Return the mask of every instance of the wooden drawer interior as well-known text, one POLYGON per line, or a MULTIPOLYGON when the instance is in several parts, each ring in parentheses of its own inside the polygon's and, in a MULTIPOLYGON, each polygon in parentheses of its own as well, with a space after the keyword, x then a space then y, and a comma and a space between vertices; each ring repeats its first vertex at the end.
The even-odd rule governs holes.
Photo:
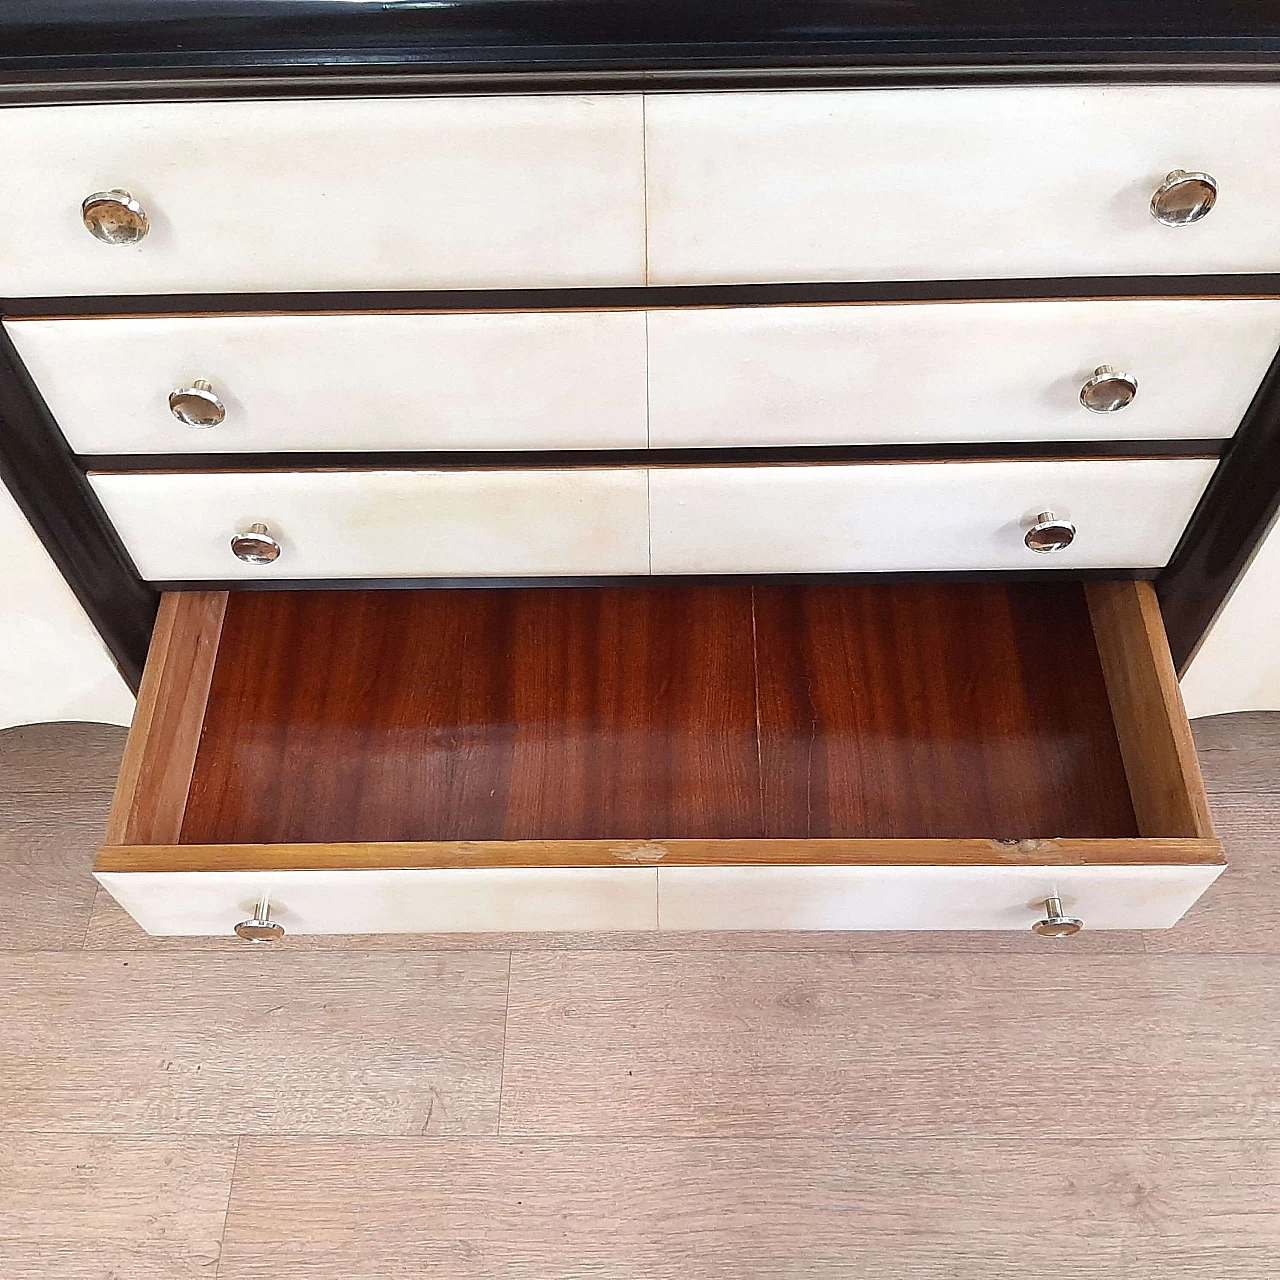
POLYGON ((1221 862, 1153 591, 1147 583, 630 584, 607 587, 166 594, 98 871, 347 867, 586 866, 785 863, 1206 863, 1221 862))

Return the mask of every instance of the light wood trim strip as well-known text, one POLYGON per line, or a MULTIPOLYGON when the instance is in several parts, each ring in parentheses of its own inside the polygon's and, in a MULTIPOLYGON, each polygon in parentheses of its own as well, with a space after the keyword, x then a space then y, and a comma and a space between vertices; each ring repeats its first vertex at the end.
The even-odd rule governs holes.
POLYGON ((614 840, 413 842, 251 845, 163 845, 102 848, 95 863, 95 872, 171 872, 289 870, 603 867, 607 866, 826 865, 885 866, 897 865, 1054 866, 1221 865, 1224 861, 1221 844, 1214 839, 1082 839, 1003 841, 976 839, 874 839, 752 840, 620 841, 614 840))
POLYGON ((1201 774, 1154 588, 1147 582, 1086 583, 1086 593, 1139 832, 1143 837, 1213 839, 1214 832, 1201 774))
POLYGON ((132 726, 129 733, 107 825, 106 845, 169 845, 179 839, 228 599, 228 592, 188 592, 162 595, 132 726))

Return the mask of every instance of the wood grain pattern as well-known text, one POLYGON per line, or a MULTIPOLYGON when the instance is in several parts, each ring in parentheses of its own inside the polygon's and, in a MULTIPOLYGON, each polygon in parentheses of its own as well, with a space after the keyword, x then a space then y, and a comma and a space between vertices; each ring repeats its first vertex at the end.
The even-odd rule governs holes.
POLYGON ((0 1043, 4 1043, 4 1107, 0 1111, 0 1132, 271 1134, 283 1131, 358 1134, 493 1134, 496 1130, 508 964, 502 953, 308 955, 244 947, 236 956, 168 954, 136 964, 130 954, 59 953, 0 956, 0 1043))
POLYGON ((0 951, 79 948, 85 935, 95 896, 93 883, 87 872, 100 839, 125 736, 120 727, 85 723, 47 723, 10 728, 0 732, 0 901, 5 904, 4 928, 0 930, 0 951))
POLYGON ((181 841, 185 843, 256 843, 456 839, 742 837, 758 834, 758 778, 749 591, 737 587, 546 590, 244 594, 231 599, 181 841))
POLYGON ((181 829, 227 603, 227 592, 168 593, 162 599, 108 821, 106 844, 175 842, 181 829))
POLYGON ((87 1280, 142 1275, 174 1280, 196 1280, 213 1275, 218 1263, 237 1145, 235 1138, 199 1137, 128 1137, 93 1134, 6 1135, 0 1146, 0 1252, 5 1280, 87 1280))
POLYGON ((1186 716, 1154 589, 1148 582, 1085 583, 1089 607, 1139 831, 1145 837, 1179 837, 1212 838, 1214 834, 1195 746, 1186 716))
POLYGON ((838 839, 766 840, 633 842, 587 841, 396 842, 335 844, 113 846, 101 849, 94 863, 95 872, 143 872, 372 869, 407 868, 813 865, 908 866, 950 865, 981 866, 1199 865, 1225 862, 1218 840, 1134 839, 992 841, 988 840, 844 840, 838 839))
POLYGON ((1137 833, 1080 584, 960 585, 941 583, 904 588, 879 585, 755 587, 765 833, 770 836, 993 837, 1003 839, 1124 836, 1137 833))
POLYGON ((1267 957, 1077 956, 1062 946, 1032 956, 844 956, 832 953, 570 954, 515 953, 512 963, 500 1131, 504 1136, 824 1136, 901 1138, 1020 1136, 1034 1145, 1060 1134, 1133 1139, 1274 1137, 1280 1127, 1280 1095, 1271 1085, 1280 1044, 1280 975, 1267 957))
POLYGON ((230 598, 180 843, 202 845, 535 840, 669 841, 718 839, 1123 838, 1137 833, 1081 586, 1056 583, 995 585, 655 586, 501 591, 250 593, 230 598))
POLYGON ((272 1280, 282 1274, 318 1280, 407 1280, 427 1274, 541 1280, 591 1276, 636 1280, 796 1280, 797 1276, 857 1280, 867 1276, 971 1278, 1059 1271, 1068 1257, 1072 1275, 1100 1280, 1131 1276, 1263 1278, 1280 1240, 1273 1190, 1280 1179, 1280 1142, 1072 1142, 1068 1167, 1046 1158, 1036 1144, 998 1138, 957 1141, 628 1140, 465 1140, 441 1144, 290 1138, 241 1152, 219 1280, 272 1280))

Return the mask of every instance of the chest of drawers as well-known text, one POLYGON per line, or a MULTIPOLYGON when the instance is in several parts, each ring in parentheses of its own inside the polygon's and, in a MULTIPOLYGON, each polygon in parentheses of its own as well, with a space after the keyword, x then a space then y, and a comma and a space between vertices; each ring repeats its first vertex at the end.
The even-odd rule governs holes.
POLYGON ((1165 631, 1184 660, 1280 495, 1269 447, 1277 432, 1280 163, 1265 142, 1280 123, 1280 93, 1270 82, 1136 77, 876 84, 849 73, 826 86, 550 78, 535 86, 291 97, 277 90, 143 101, 32 102, 0 108, 0 135, 25 200, 7 211, 0 253, 6 477, 141 691, 98 878, 149 931, 273 940, 293 933, 601 929, 1002 929, 1170 927, 1222 870, 1165 631))

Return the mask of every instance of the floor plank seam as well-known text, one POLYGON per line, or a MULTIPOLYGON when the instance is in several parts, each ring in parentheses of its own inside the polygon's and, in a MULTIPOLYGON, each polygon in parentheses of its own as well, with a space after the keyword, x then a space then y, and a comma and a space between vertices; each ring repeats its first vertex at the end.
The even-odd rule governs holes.
POLYGON ((514 952, 508 951, 508 962, 506 990, 499 1083, 498 1111, 495 1137, 502 1137, 502 1113, 505 1091, 505 1077, 511 997, 511 983, 514 952))
POLYGON ((222 1227, 219 1234, 218 1255, 214 1273, 213 1280, 219 1280, 224 1255, 226 1239, 226 1232, 232 1198, 234 1194, 240 1156, 244 1136, 237 1133, 231 1173, 228 1183, 227 1199, 224 1209, 222 1227))

